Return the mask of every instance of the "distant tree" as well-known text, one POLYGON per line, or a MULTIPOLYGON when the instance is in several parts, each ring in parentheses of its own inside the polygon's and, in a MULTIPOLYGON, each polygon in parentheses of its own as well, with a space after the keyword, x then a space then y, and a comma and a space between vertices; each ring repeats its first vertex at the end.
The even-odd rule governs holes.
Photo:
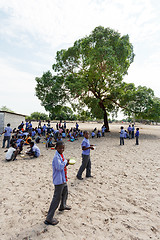
POLYGON ((14 113, 15 112, 11 110, 5 106, 2 106, 0 109, 1 111, 5 111, 14 113))
POLYGON ((25 119, 32 120, 38 120, 36 121, 41 120, 45 120, 45 121, 49 120, 49 118, 47 114, 38 112, 34 112, 27 118, 25 119))
POLYGON ((57 106, 54 108, 52 108, 52 110, 50 114, 50 117, 53 121, 54 119, 57 120, 75 120, 77 119, 76 115, 75 115, 70 107, 66 106, 57 106))

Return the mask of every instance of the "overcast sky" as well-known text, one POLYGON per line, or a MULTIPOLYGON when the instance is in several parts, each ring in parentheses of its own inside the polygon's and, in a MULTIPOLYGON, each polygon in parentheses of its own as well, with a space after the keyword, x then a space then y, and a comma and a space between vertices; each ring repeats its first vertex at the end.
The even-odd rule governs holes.
POLYGON ((160 0, 0 0, 0 107, 6 106, 17 113, 30 115, 34 111, 46 112, 35 95, 35 88, 36 84, 35 77, 40 77, 45 72, 52 69, 52 65, 55 61, 55 56, 57 51, 72 46, 75 41, 90 34, 93 29, 99 25, 112 28, 117 31, 122 35, 129 34, 130 40, 134 47, 135 58, 129 69, 128 74, 123 80, 135 83, 136 86, 140 85, 149 87, 153 89, 157 97, 160 97, 160 0))

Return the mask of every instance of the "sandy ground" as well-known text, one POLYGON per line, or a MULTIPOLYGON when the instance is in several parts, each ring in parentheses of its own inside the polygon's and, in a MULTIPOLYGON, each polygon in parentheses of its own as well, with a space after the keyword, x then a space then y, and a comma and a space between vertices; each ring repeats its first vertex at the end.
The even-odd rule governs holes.
MULTIPOLYGON (((120 125, 110 125, 111 132, 105 134, 105 137, 98 139, 90 139, 90 143, 97 145, 96 149, 91 151, 92 171, 93 178, 87 179, 83 173, 84 180, 80 181, 75 177, 81 163, 81 145, 82 138, 72 143, 65 140, 65 150, 64 154, 66 158, 72 157, 77 159, 76 164, 68 166, 68 185, 69 189, 68 204, 72 206, 72 210, 63 212, 56 211, 55 217, 60 221, 58 225, 54 226, 47 226, 43 223, 51 201, 54 189, 52 182, 52 161, 55 151, 50 149, 46 151, 45 144, 41 143, 38 145, 41 150, 41 156, 37 159, 22 158, 18 156, 17 161, 9 162, 4 161, 5 157, 4 149, 0 148, 0 185, 1 189, 0 204, 1 208, 0 215, 0 239, 4 240, 13 239, 38 239, 89 240, 115 240, 137 240, 160 239, 160 126, 151 126, 139 125, 140 131, 140 146, 135 146, 135 139, 129 140, 125 140, 125 146, 119 146, 119 133, 120 125)), ((93 124, 80 123, 80 128, 91 130, 95 127, 100 128, 101 124, 93 124)), ((0 139, 0 144, 2 144, 3 135, 0 139)), ((68 127, 75 126, 71 122, 68 127)))

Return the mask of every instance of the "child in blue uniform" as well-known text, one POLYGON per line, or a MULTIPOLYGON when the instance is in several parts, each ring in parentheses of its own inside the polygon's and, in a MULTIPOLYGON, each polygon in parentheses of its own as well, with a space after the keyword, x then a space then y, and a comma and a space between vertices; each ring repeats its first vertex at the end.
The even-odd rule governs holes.
POLYGON ((67 170, 66 166, 68 165, 69 161, 65 159, 64 154, 63 156, 64 148, 64 144, 62 141, 58 141, 56 144, 56 150, 57 150, 53 159, 52 165, 53 171, 53 183, 55 187, 53 198, 51 203, 50 206, 46 219, 44 223, 48 225, 54 225, 58 224, 59 221, 55 218, 53 218, 55 212, 59 205, 60 204, 60 206, 59 211, 70 210, 71 210, 71 207, 67 206, 66 203, 68 195, 67 176, 67 170))
POLYGON ((139 128, 136 128, 136 134, 135 132, 136 141, 136 145, 139 145, 139 128))
POLYGON ((124 145, 124 142, 125 132, 123 128, 123 126, 121 127, 120 136, 120 145, 124 145))
POLYGON ((79 169, 77 174, 77 178, 80 180, 84 179, 82 177, 83 170, 84 171, 86 168, 86 177, 92 177, 91 174, 91 168, 90 153, 90 149, 94 150, 93 145, 90 145, 89 140, 89 135, 88 131, 84 131, 84 138, 81 145, 82 149, 82 164, 79 169))

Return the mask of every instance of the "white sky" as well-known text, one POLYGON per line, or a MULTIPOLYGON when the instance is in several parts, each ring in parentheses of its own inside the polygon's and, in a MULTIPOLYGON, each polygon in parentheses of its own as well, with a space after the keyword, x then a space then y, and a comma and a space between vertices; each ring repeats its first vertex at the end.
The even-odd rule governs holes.
POLYGON ((153 89, 157 97, 160 97, 160 8, 160 0, 35 0, 0 0, 0 107, 5 106, 18 113, 30 115, 34 111, 45 112, 44 108, 40 104, 40 102, 35 95, 35 88, 36 84, 35 77, 40 77, 45 72, 52 69, 52 65, 55 60, 55 55, 58 50, 65 49, 73 45, 76 40, 90 34, 93 29, 98 26, 109 27, 119 32, 123 35, 128 34, 130 37, 130 41, 134 47, 135 58, 129 69, 128 74, 123 80, 135 83, 136 86, 140 85, 149 87, 153 89))

